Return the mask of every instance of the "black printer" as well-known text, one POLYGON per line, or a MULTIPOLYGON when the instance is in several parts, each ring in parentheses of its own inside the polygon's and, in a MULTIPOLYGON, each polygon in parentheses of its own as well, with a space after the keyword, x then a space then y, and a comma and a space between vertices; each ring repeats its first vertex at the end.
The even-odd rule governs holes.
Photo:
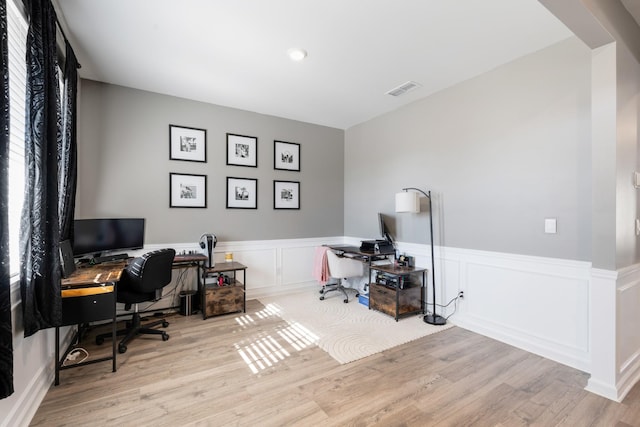
POLYGON ((362 240, 361 243, 360 250, 363 252, 391 253, 395 251, 392 243, 386 240, 362 240))

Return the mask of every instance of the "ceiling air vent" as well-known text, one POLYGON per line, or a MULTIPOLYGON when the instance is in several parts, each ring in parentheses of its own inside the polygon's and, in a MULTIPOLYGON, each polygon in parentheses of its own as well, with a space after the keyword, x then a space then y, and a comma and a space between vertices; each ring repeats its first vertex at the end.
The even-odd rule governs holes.
POLYGON ((413 81, 408 81, 397 87, 387 92, 386 93, 386 94, 397 97, 422 86, 418 83, 413 81))

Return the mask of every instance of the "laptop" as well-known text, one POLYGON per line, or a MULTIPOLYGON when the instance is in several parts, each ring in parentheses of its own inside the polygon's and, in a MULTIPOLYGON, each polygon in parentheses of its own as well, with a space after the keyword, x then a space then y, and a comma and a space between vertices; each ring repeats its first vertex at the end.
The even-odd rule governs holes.
POLYGON ((72 248, 70 240, 65 240, 60 243, 60 261, 62 274, 63 278, 67 278, 76 270, 76 266, 74 260, 72 248))

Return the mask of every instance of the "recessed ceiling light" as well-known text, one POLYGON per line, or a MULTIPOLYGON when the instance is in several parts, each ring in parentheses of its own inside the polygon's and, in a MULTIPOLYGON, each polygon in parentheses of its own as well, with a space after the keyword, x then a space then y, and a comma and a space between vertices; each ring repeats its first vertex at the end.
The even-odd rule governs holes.
POLYGON ((301 61, 306 58, 307 54, 308 53, 304 50, 299 48, 292 48, 287 51, 287 52, 291 60, 296 61, 301 61))

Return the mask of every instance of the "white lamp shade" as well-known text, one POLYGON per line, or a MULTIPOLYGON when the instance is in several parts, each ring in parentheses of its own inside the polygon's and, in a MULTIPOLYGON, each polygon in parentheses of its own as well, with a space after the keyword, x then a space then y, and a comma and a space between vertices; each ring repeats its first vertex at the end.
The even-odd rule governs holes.
POLYGON ((395 212, 407 212, 416 213, 420 212, 419 194, 415 192, 408 192, 404 192, 396 193, 395 200, 395 212))

